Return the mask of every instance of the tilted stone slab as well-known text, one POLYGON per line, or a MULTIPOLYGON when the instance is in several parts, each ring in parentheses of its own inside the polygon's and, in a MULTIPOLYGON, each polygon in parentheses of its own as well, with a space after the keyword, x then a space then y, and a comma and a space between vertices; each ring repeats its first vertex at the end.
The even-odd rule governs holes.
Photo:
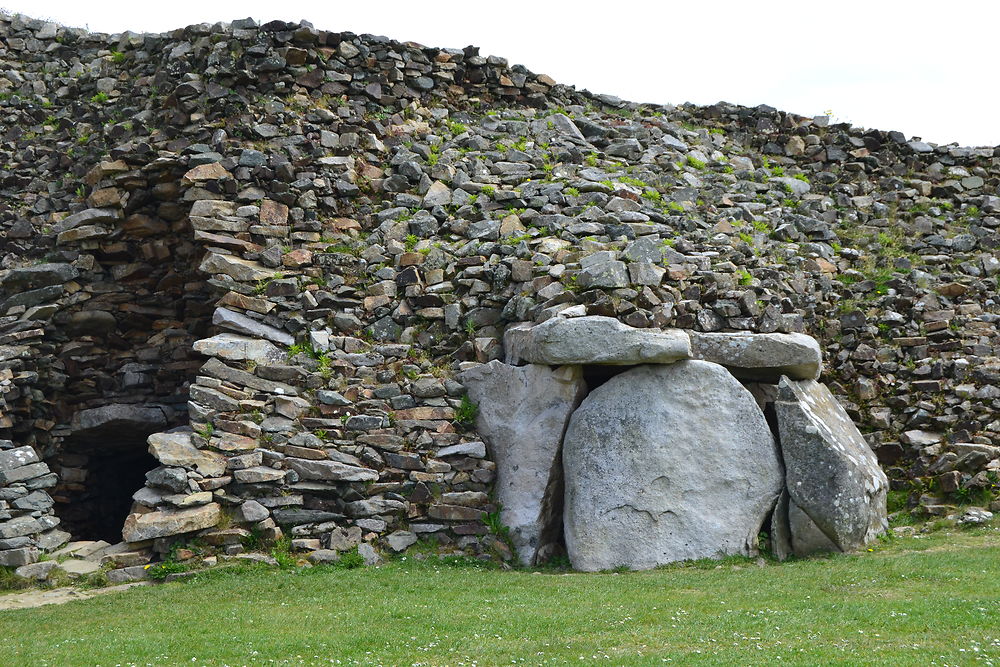
POLYGON ((507 362, 511 364, 528 363, 554 365, 602 364, 609 365, 666 364, 691 357, 690 339, 685 331, 679 330, 638 329, 624 324, 614 318, 599 316, 587 316, 575 318, 552 318, 538 325, 522 324, 508 329, 503 338, 507 362))
POLYGON ((239 333, 258 338, 263 338, 278 344, 289 346, 294 343, 294 336, 280 329, 267 325, 244 314, 218 306, 213 314, 213 324, 239 333))
POLYGON ((224 333, 197 341, 193 345, 194 350, 207 356, 212 356, 231 361, 251 361, 264 365, 279 363, 287 360, 287 355, 271 342, 237 334, 224 333))
POLYGON ((722 365, 738 378, 760 382, 777 383, 783 375, 795 380, 819 378, 822 367, 822 356, 818 342, 810 336, 797 333, 705 333, 690 331, 692 357, 722 365))
POLYGON ((34 518, 30 516, 17 517, 5 522, 0 522, 0 539, 6 539, 37 534, 43 531, 44 527, 34 518))
POLYGON ((33 448, 29 446, 23 446, 13 449, 0 451, 0 472, 8 471, 20 467, 39 462, 37 454, 33 448))
POLYGON ((12 270, 0 279, 0 289, 7 293, 12 293, 63 284, 78 277, 79 272, 73 265, 64 263, 46 263, 12 270))
POLYGON ((302 479, 309 480, 342 481, 373 481, 379 478, 378 472, 370 469, 353 466, 333 461, 329 461, 302 459, 290 457, 282 460, 285 467, 296 472, 302 479))
MULTIPOLYGON (((809 518, 838 550, 847 551, 863 548, 887 529, 886 497, 888 482, 875 456, 857 428, 826 386, 813 380, 797 381, 781 378, 776 408, 779 438, 786 470, 786 483, 790 499, 789 517, 793 549, 797 541, 792 503, 809 518)), ((818 542, 804 534, 797 539, 803 549, 818 542)), ((800 519, 797 524, 806 527, 800 519)))
POLYGON ((274 278, 274 270, 268 268, 257 262, 230 255, 209 252, 204 259, 199 267, 200 271, 210 274, 222 274, 227 275, 238 281, 245 282, 253 282, 274 278))
POLYGON ((532 565, 545 559, 558 539, 562 513, 561 443, 570 415, 587 393, 580 366, 566 366, 555 369, 539 365, 517 367, 493 361, 463 372, 459 378, 468 391, 469 396, 479 407, 476 423, 477 431, 489 444, 497 475, 495 489, 501 509, 501 522, 510 529, 510 537, 523 564, 532 565))
POLYGON ((155 511, 144 514, 130 514, 127 518, 121 533, 125 542, 140 542, 152 539, 193 532, 213 527, 217 524, 221 516, 221 507, 217 502, 188 509, 155 511))
POLYGON ((180 433, 161 433, 153 434, 148 437, 149 453, 164 465, 184 468, 194 470, 207 477, 222 477, 226 471, 226 457, 215 452, 197 449, 191 442, 191 433, 178 432, 180 433))
POLYGON ((783 485, 783 473, 776 445, 764 416, 749 392, 723 367, 708 362, 688 360, 666 365, 645 365, 623 372, 592 391, 571 417, 563 448, 565 479, 565 538, 572 567, 586 572, 624 567, 642 569, 680 560, 754 554, 760 527, 774 506, 783 485))

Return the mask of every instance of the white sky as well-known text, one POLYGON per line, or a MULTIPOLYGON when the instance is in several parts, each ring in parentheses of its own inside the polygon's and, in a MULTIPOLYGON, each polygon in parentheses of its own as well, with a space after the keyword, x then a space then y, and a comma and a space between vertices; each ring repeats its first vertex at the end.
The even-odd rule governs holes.
POLYGON ((563 83, 640 102, 709 104, 722 100, 752 106, 762 103, 811 117, 832 110, 835 119, 866 127, 900 131, 937 143, 1000 145, 997 27, 1000 4, 991 1, 805 0, 704 0, 632 2, 559 1, 439 2, 432 0, 386 0, 277 3, 273 0, 191 0, 113 2, 0 0, 2 8, 101 32, 142 31, 163 32, 195 23, 225 21, 251 16, 259 20, 307 20, 320 29, 385 35, 394 39, 444 47, 480 46, 482 55, 500 55, 563 83))

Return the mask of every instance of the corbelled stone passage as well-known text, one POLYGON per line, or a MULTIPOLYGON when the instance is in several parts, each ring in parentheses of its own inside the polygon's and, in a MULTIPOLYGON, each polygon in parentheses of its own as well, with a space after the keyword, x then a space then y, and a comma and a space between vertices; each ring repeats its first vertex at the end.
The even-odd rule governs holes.
POLYGON ((60 529, 79 539, 120 540, 121 526, 131 507, 133 493, 144 486, 146 473, 157 466, 145 448, 148 435, 186 422, 187 388, 199 364, 192 342, 210 332, 209 295, 205 281, 196 271, 198 250, 185 230, 190 230, 179 174, 169 162, 147 167, 148 157, 136 154, 125 160, 103 161, 79 176, 93 190, 85 203, 74 205, 76 211, 57 214, 55 249, 51 256, 62 261, 15 269, 0 278, 0 306, 32 353, 19 357, 18 376, 38 388, 16 395, 6 435, 16 442, 30 443, 41 452, 59 480, 50 490, 55 515, 61 520, 60 529))

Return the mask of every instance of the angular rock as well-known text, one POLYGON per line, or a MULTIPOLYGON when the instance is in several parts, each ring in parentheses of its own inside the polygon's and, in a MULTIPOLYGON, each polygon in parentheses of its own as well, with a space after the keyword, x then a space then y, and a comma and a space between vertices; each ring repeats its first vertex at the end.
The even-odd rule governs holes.
POLYGON ((39 581, 43 581, 47 579, 52 570, 60 565, 55 561, 50 560, 21 566, 16 569, 14 573, 17 577, 39 581))
POLYGON ((373 481, 378 479, 377 471, 332 461, 325 461, 294 458, 287 458, 282 461, 287 468, 296 472, 302 479, 311 480, 340 481, 373 481))
POLYGON ((6 539, 37 534, 43 530, 43 526, 34 518, 30 516, 21 516, 0 524, 0 539, 6 539))
POLYGON ((279 344, 289 346, 294 344, 294 338, 289 333, 262 323, 241 313, 218 306, 214 312, 212 320, 213 324, 253 337, 263 338, 279 344))
POLYGON ((10 294, 56 285, 61 285, 78 277, 79 272, 72 264, 58 263, 46 263, 12 270, 0 279, 0 289, 10 294))
POLYGON ((218 453, 197 449, 191 442, 191 433, 178 432, 180 433, 159 433, 148 436, 149 453, 165 466, 174 466, 194 470, 207 477, 220 477, 226 473, 226 458, 218 453))
POLYGON ((138 433, 144 435, 167 426, 167 421, 163 409, 159 407, 139 404, 113 404, 82 410, 75 414, 72 420, 72 427, 76 435, 106 433, 120 435, 124 432, 138 433))
POLYGON ((228 333, 222 333, 209 338, 196 341, 193 346, 194 350, 207 356, 212 356, 231 361, 251 361, 263 365, 280 363, 287 359, 287 355, 270 342, 251 337, 228 333))
MULTIPOLYGON (((849 551, 863 548, 887 529, 886 497, 888 482, 874 454, 857 428, 826 386, 813 380, 796 381, 782 378, 775 404, 781 448, 786 470, 786 483, 790 498, 789 516, 793 549, 797 541, 792 503, 803 512, 839 551, 849 551)), ((794 552, 800 556, 820 548, 822 543, 811 537, 798 537, 799 548, 794 552)), ((809 527, 800 520, 797 525, 809 527)))
POLYGON ((221 516, 221 507, 217 502, 188 509, 156 511, 144 514, 129 514, 121 533, 125 542, 141 542, 147 540, 192 532, 216 526, 221 516))
POLYGON ((269 517, 269 511, 257 501, 251 499, 243 502, 238 509, 236 517, 238 521, 255 523, 263 520, 269 517))
POLYGON ((285 472, 262 466, 248 468, 234 471, 232 475, 235 482, 248 484, 261 483, 280 482, 285 478, 285 472))
POLYGON ((639 570, 678 560, 755 554, 758 531, 777 500, 782 486, 782 468, 773 436, 753 397, 722 366, 702 361, 681 361, 674 364, 637 367, 613 377, 590 394, 572 416, 564 441, 563 463, 566 481, 565 531, 567 551, 574 568, 589 572, 624 566, 639 570))
POLYGON ((690 339, 687 332, 675 329, 662 331, 630 327, 613 318, 600 316, 587 316, 575 318, 552 318, 539 325, 518 325, 508 329, 503 338, 507 362, 513 364, 527 363, 553 365, 588 364, 623 365, 650 364, 666 364, 691 357, 690 339))
POLYGON ((17 448, 0 451, 0 472, 9 471, 20 467, 39 462, 37 454, 33 448, 29 446, 23 446, 17 448))
POLYGON ((24 547, 15 549, 0 551, 0 566, 16 568, 22 566, 32 564, 37 562, 40 554, 39 549, 32 547, 24 547))
POLYGON ((792 379, 815 379, 819 377, 822 366, 822 357, 818 342, 810 336, 798 333, 706 333, 690 331, 692 358, 724 365, 732 374, 741 379, 776 384, 783 374, 792 379))
POLYGON ((546 558, 559 534, 562 490, 560 452, 561 443, 570 415, 585 395, 586 387, 580 366, 566 366, 555 369, 538 365, 515 367, 495 361, 463 372, 459 378, 467 388, 470 399, 479 406, 476 422, 477 431, 489 444, 493 459, 497 466, 496 496, 501 508, 501 522, 510 529, 511 539, 523 564, 532 565, 546 558))
POLYGON ((206 256, 199 267, 200 271, 210 274, 222 274, 230 276, 236 281, 253 282, 274 278, 274 271, 254 261, 246 260, 236 256, 210 252, 206 256))
POLYGON ((387 536, 386 540, 392 550, 396 552, 403 551, 413 544, 417 542, 417 536, 410 531, 398 530, 387 536))

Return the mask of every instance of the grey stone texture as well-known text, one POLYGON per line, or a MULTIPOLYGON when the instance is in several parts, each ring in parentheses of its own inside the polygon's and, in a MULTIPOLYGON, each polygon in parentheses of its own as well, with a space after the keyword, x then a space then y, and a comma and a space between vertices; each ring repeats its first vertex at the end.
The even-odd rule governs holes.
POLYGON ((786 472, 786 485, 790 496, 789 517, 793 550, 798 555, 828 548, 805 519, 810 520, 822 535, 839 551, 850 551, 865 547, 887 529, 886 495, 889 483, 874 454, 857 428, 826 386, 813 380, 791 380, 782 377, 776 404, 779 435, 786 472))
POLYGON ((782 468, 774 438, 752 396, 722 366, 702 361, 682 361, 668 365, 642 365, 618 375, 591 392, 572 416, 565 438, 563 456, 566 479, 565 533, 568 553, 574 568, 591 572, 623 566, 638 570, 681 560, 756 553, 757 534, 782 489, 782 468))
POLYGON ((622 323, 614 318, 599 316, 586 316, 574 318, 553 318, 535 326, 521 325, 510 327, 503 338, 508 363, 516 364, 523 363, 558 365, 574 364, 625 365, 668 363, 691 357, 690 342, 686 332, 678 330, 661 331, 638 329, 622 323))
POLYGON ((515 367, 495 361, 466 371, 460 377, 472 400, 480 406, 475 427, 489 445, 491 455, 497 467, 496 496, 501 508, 501 520, 510 530, 511 539, 523 564, 532 566, 550 556, 560 528, 563 492, 560 447, 570 415, 583 398, 586 388, 580 367, 568 366, 553 368, 537 365, 515 367))

